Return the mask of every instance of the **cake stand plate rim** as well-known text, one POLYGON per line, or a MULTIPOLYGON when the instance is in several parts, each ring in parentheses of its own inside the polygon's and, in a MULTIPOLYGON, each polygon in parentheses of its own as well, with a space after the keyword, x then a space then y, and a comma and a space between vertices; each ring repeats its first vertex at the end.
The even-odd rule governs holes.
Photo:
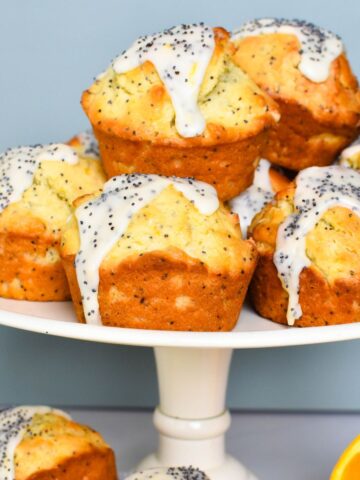
POLYGON ((41 303, 0 299, 0 325, 28 331, 73 339, 103 343, 155 347, 224 348, 240 349, 276 347, 326 343, 357 339, 360 339, 360 323, 321 327, 291 328, 275 324, 258 316, 249 306, 245 306, 237 325, 232 332, 192 332, 160 331, 77 324, 70 302, 41 303))

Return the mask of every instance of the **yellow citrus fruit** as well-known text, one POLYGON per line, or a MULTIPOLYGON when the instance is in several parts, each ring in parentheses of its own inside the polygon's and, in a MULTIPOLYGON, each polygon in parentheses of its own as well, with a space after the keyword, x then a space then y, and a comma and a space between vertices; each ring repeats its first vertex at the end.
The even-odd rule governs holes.
POLYGON ((360 435, 354 439, 341 455, 330 476, 330 480, 360 480, 360 435))

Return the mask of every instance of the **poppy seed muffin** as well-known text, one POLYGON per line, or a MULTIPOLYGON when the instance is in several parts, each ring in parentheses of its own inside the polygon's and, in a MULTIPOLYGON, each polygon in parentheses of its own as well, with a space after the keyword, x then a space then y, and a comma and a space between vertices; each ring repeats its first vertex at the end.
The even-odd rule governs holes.
POLYGON ((208 331, 231 330, 236 324, 257 258, 256 248, 251 241, 242 240, 237 216, 231 213, 219 202, 214 188, 202 182, 192 180, 148 175, 135 174, 114 177, 105 184, 103 194, 82 203, 68 223, 62 238, 62 257, 78 319, 83 322, 131 328, 208 331))
POLYGON ((250 289, 251 300, 259 314, 276 322, 298 326, 320 326, 356 322, 360 320, 360 172, 339 165, 329 167, 313 167, 302 171, 296 178, 296 184, 278 193, 274 201, 266 206, 254 219, 248 232, 256 243, 260 258, 250 289))
POLYGON ((71 420, 64 412, 46 407, 31 407, 23 406, 0 411, 0 479, 5 480, 100 480, 117 480, 115 461, 113 452, 98 433, 88 427, 80 425, 71 420))
POLYGON ((99 161, 87 158, 79 158, 73 149, 66 145, 56 144, 57 145, 26 147, 9 150, 0 156, 0 296, 14 299, 38 301, 61 301, 69 298, 69 290, 59 253, 61 230, 72 210, 72 202, 80 195, 100 190, 104 182, 104 175, 99 161))
POLYGON ((333 162, 342 149, 351 143, 359 135, 360 117, 360 98, 357 80, 352 72, 341 41, 336 35, 312 24, 297 20, 275 19, 261 19, 248 22, 233 34, 233 39, 236 50, 234 60, 254 81, 276 101, 280 109, 281 119, 275 128, 270 131, 263 153, 264 157, 273 163, 296 171, 313 166, 326 166, 333 162))
POLYGON ((99 76, 95 83, 82 95, 82 105, 92 125, 98 141, 105 171, 109 177, 125 173, 139 172, 182 177, 193 177, 215 186, 222 200, 232 198, 250 185, 266 136, 266 131, 278 121, 278 111, 274 102, 250 80, 232 60, 233 47, 229 40, 229 33, 220 28, 213 29, 202 24, 179 26, 151 36, 142 37, 127 51, 115 60, 107 71, 99 76))

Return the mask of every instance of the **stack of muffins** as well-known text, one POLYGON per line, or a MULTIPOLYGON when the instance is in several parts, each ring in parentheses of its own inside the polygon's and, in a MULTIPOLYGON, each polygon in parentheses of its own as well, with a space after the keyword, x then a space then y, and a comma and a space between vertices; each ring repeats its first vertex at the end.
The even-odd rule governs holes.
MULTIPOLYGON (((142 37, 112 63, 82 96, 82 104, 94 131, 76 136, 65 144, 39 145, 11 149, 0 156, 0 295, 5 298, 36 301, 62 301, 72 298, 79 322, 129 328, 199 331, 231 331, 235 326, 249 286, 250 299, 258 314, 273 321, 301 327, 360 322, 360 145, 355 143, 360 131, 360 93, 340 39, 328 31, 297 20, 262 19, 246 23, 234 33, 200 24, 182 25, 154 35, 142 37)), ((97 432, 74 422, 63 412, 46 407, 18 407, 0 413, 0 477, 4 480, 72 480, 77 477, 92 480, 117 480, 114 453, 97 432)), ((128 480, 152 479, 207 480, 205 473, 189 467, 145 471, 133 474, 128 480)))
POLYGON ((118 327, 197 331, 231 331, 237 322, 248 288, 253 306, 264 318, 289 325, 306 326, 355 322, 360 320, 360 182, 358 146, 348 147, 360 133, 360 93, 340 39, 332 33, 300 20, 264 19, 247 22, 233 34, 201 24, 181 25, 157 34, 141 37, 109 66, 83 94, 81 103, 94 131, 74 137, 68 144, 28 147, 10 150, 1 156, 0 227, 0 296, 37 301, 66 300, 71 295, 79 321, 118 327))

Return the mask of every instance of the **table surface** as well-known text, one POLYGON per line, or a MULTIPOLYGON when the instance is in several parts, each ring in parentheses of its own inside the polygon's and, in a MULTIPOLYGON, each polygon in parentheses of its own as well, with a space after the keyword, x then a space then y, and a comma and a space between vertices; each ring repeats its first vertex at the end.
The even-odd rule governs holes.
MULTIPOLYGON (((228 434, 227 445, 228 451, 239 459, 258 476, 259 480, 328 480, 331 471, 339 455, 350 441, 360 433, 360 414, 288 413, 232 413, 233 422, 228 434)), ((101 433, 112 446, 117 455, 118 465, 121 472, 127 472, 147 454, 156 449, 156 435, 152 425, 152 413, 145 411, 134 411, 67 409, 75 420, 90 425, 101 433)))

